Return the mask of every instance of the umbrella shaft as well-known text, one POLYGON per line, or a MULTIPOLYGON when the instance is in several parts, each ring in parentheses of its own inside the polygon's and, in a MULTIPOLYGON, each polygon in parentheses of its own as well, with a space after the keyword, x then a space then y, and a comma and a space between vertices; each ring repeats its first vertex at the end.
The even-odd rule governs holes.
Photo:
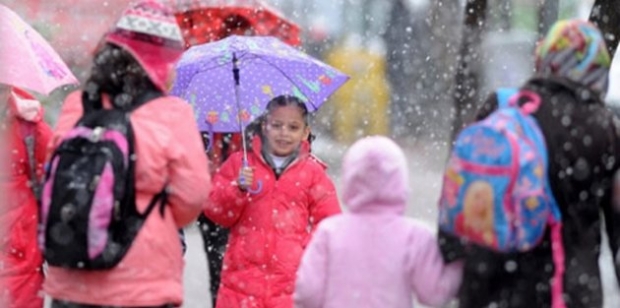
POLYGON ((246 141, 245 130, 244 126, 242 122, 242 113, 240 101, 239 87, 239 83, 235 84, 235 98, 237 109, 237 117, 241 133, 242 146, 244 163, 247 163, 247 148, 246 141))
POLYGON ((242 122, 242 109, 241 109, 239 89, 240 85, 240 80, 238 64, 238 60, 235 53, 233 51, 233 62, 232 60, 233 67, 232 72, 233 70, 233 75, 235 82, 235 100, 237 108, 237 117, 240 128, 241 134, 244 164, 247 164, 247 149, 244 126, 242 122))

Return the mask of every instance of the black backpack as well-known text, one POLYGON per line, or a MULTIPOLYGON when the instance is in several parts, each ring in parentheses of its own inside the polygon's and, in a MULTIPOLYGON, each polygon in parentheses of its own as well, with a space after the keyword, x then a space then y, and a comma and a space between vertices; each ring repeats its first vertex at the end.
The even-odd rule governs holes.
POLYGON ((159 203, 162 216, 166 198, 165 188, 154 197, 143 214, 139 213, 136 207, 135 192, 135 170, 134 137, 129 115, 133 110, 162 95, 158 92, 146 92, 138 97, 130 109, 87 109, 74 128, 66 134, 51 158, 42 193, 41 208, 41 222, 39 230, 39 244, 49 265, 74 269, 95 270, 108 269, 117 265, 124 257, 145 220, 159 203))

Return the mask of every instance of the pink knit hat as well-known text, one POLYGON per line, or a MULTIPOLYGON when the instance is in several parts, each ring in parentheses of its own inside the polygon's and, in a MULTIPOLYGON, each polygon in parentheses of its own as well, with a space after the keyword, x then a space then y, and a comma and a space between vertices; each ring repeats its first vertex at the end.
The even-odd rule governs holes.
POLYGON ((159 1, 149 0, 133 1, 124 12, 114 27, 105 37, 105 41, 118 46, 129 52, 139 62, 155 85, 163 91, 167 92, 172 82, 174 67, 184 50, 184 41, 172 9, 159 1))

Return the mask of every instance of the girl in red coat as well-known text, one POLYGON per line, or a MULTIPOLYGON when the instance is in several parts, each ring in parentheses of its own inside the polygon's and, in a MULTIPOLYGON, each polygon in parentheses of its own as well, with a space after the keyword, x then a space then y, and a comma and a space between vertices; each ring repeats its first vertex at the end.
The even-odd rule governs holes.
POLYGON ((43 173, 42 165, 45 160, 47 144, 51 136, 51 129, 43 120, 43 111, 39 102, 27 92, 14 88, 9 95, 7 112, 3 116, 2 132, 7 144, 6 154, 10 165, 6 168, 0 168, 1 185, 0 189, 6 198, 0 208, 0 285, 0 306, 10 308, 43 308, 43 295, 41 289, 43 278, 42 267, 42 256, 37 243, 37 234, 38 212, 36 198, 33 188, 37 185, 43 173))
POLYGON ((231 229, 228 248, 225 255, 220 287, 216 308, 256 307, 275 308, 293 308, 292 294, 294 290, 295 275, 304 249, 308 242, 312 231, 321 220, 328 216, 339 213, 340 209, 334 185, 325 172, 326 166, 310 155, 308 139, 310 132, 308 121, 309 114, 304 103, 295 96, 279 96, 270 101, 260 131, 253 137, 246 168, 244 164, 242 151, 232 154, 215 176, 209 202, 205 209, 206 216, 221 225, 231 229))

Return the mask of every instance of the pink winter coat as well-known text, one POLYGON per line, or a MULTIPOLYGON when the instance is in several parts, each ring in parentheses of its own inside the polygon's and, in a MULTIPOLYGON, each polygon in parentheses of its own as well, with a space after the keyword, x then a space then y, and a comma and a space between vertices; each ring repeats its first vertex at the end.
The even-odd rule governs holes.
MULTIPOLYGON (((155 214, 149 216, 123 260, 114 269, 99 271, 82 271, 50 267, 43 288, 52 298, 87 304, 117 306, 159 306, 168 303, 180 305, 183 299, 182 278, 184 264, 181 245, 177 229, 193 221, 198 216, 210 190, 210 179, 207 160, 190 104, 173 97, 160 97, 135 110, 131 115, 136 145, 136 195, 138 208, 145 210, 150 200, 168 183, 169 191, 168 203, 163 216, 155 214)), ((74 125, 82 113, 81 93, 75 92, 68 97, 63 106, 52 144, 57 146, 60 138, 74 125)))
POLYGON ((444 265, 433 232, 411 219, 403 217, 408 195, 408 171, 404 155, 395 143, 384 137, 369 137, 357 142, 347 153, 343 166, 343 202, 350 212, 328 218, 320 224, 304 254, 298 273, 294 298, 297 308, 340 308, 344 307, 411 308, 413 295, 423 304, 433 306, 443 305, 455 295, 461 282, 462 264, 444 265))

